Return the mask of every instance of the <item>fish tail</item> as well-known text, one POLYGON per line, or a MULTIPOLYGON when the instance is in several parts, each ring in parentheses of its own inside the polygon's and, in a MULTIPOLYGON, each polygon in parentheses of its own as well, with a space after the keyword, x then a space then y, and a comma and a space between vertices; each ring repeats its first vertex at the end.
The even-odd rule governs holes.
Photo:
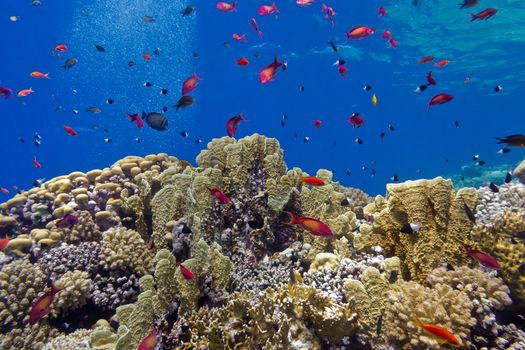
POLYGON ((232 9, 235 11, 237 11, 236 4, 237 6, 237 0, 236 0, 234 1, 233 1, 232 5, 232 9))
POLYGON ((286 211, 282 211, 285 213, 289 215, 290 217, 290 221, 286 222, 282 222, 285 224, 290 225, 294 225, 298 223, 298 217, 294 214, 292 212, 286 211))
POLYGON ((478 19, 478 16, 474 14, 470 14, 471 18, 470 22, 474 21, 474 20, 478 19))
POLYGON ((506 142, 504 139, 496 137, 493 137, 497 140, 498 140, 497 144, 507 143, 506 142))

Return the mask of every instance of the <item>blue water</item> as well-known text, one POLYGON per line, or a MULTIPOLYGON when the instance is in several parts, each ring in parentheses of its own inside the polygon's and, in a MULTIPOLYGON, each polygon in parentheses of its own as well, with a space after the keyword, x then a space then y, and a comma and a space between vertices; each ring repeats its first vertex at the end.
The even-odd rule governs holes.
POLYGON ((239 0, 237 13, 220 13, 212 1, 185 2, 160 0, 119 2, 107 0, 70 2, 42 0, 42 6, 32 6, 30 1, 0 0, 0 45, 1 49, 0 84, 17 91, 31 87, 37 92, 22 99, 0 100, 0 114, 2 122, 0 187, 16 186, 27 189, 36 178, 50 178, 73 171, 105 167, 124 156, 164 152, 192 161, 209 140, 226 135, 225 122, 242 111, 249 122, 240 124, 236 138, 258 133, 279 139, 289 167, 297 166, 311 173, 322 167, 335 171, 335 179, 346 185, 360 188, 372 194, 384 193, 384 186, 395 173, 402 180, 456 174, 478 153, 487 166, 516 164, 525 154, 519 148, 501 156, 493 137, 525 132, 522 102, 525 91, 525 25, 525 1, 482 0, 476 8, 460 10, 454 1, 420 1, 417 7, 410 1, 332 1, 328 3, 336 12, 334 29, 323 16, 319 1, 306 8, 297 7, 292 0, 278 1, 279 16, 257 16, 257 9, 262 2, 239 0), (168 105, 169 131, 158 132, 145 126, 141 131, 128 121, 126 113, 160 110, 168 105), (171 106, 181 97, 181 85, 194 71, 203 78, 193 95, 197 100, 195 105, 177 112, 171 106), (273 61, 274 55, 288 62, 288 70, 278 72, 274 82, 262 86, 258 80, 258 71, 273 61), (344 44, 344 32, 358 24, 376 28, 374 36, 344 44), (428 99, 442 91, 456 96, 452 102, 426 110, 428 99), (476 13, 490 6, 497 8, 499 13, 487 21, 469 22, 469 12, 476 13), (427 54, 452 62, 441 68, 415 63, 427 54), (431 69, 438 84, 421 93, 413 92, 431 69), (355 111, 365 117, 365 125, 355 130, 346 120, 355 111), (338 59, 345 59, 348 72, 345 80, 341 79, 332 63, 338 59), (382 29, 389 29, 399 46, 393 50, 381 37, 382 29), (77 57, 79 63, 68 71, 59 68, 68 57, 77 57), (251 16, 256 18, 264 34, 263 41, 258 38, 250 23, 251 16), (68 44, 69 50, 60 58, 51 52, 58 43, 68 44), (188 4, 195 5, 196 13, 183 19, 179 12, 188 4), (247 34, 248 43, 236 43, 231 37, 234 32, 247 34), (29 76, 32 71, 50 73, 51 79, 36 79, 29 76), (75 139, 64 132, 63 124, 72 126, 79 134, 75 139), (234 62, 241 57, 249 58, 250 66, 240 68, 234 62), (33 146, 34 131, 42 136, 42 146, 33 146), (378 6, 384 6, 389 13, 380 19, 377 15, 378 6), (333 40, 341 49, 334 54, 326 40, 333 40), (91 106, 101 107, 101 114, 85 112, 91 106), (156 23, 143 22, 144 15, 154 16, 156 23), (32 165, 34 155, 43 166, 39 170, 32 165), (322 119, 323 127, 315 129, 313 119, 322 119), (279 124, 284 113, 289 117, 284 128, 279 124), (378 96, 378 106, 372 106, 372 92, 378 96), (147 51, 153 59, 147 62, 140 56, 147 51), (103 45, 107 52, 98 52, 93 44, 103 45), (504 86, 502 93, 493 92, 496 85, 504 86), (160 87, 170 90, 166 96, 159 94, 160 87), (371 84, 373 91, 363 91, 364 84, 371 84), (143 87, 145 81, 153 82, 154 88, 143 87), (11 15, 21 16, 15 23, 9 20, 11 15), (116 101, 112 106, 104 102, 108 97, 116 101), (355 143, 357 136, 365 142, 362 146, 355 143), (472 78, 469 84, 462 83, 467 75, 472 78), (182 138, 180 131, 187 131, 190 137, 182 138), (136 67, 128 67, 128 61, 136 61, 136 67), (387 131, 389 123, 396 129, 392 132, 387 131), (383 130, 387 134, 382 141, 379 136, 383 130), (159 47, 161 55, 152 54, 159 47))

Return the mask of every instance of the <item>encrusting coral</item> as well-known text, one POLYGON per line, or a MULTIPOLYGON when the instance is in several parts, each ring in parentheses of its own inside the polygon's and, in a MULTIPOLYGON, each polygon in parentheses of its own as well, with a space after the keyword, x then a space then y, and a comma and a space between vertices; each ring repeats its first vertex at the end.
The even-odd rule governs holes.
POLYGON ((462 189, 455 194, 451 181, 439 177, 432 180, 424 180, 410 181, 400 184, 388 184, 386 199, 378 196, 373 203, 364 208, 364 212, 374 217, 373 223, 361 225, 359 234, 355 240, 356 248, 363 249, 378 245, 383 248, 388 256, 397 256, 401 261, 402 271, 404 278, 419 281, 423 281, 431 270, 444 262, 456 265, 464 264, 469 261, 462 247, 471 243, 469 232, 472 225, 465 212, 464 204, 472 208, 476 202, 477 196, 475 189, 462 189), (410 234, 401 232, 401 228, 408 223, 415 223, 421 225, 418 231, 410 234))
POLYGON ((387 185, 387 196, 372 198, 360 190, 345 187, 334 181, 332 172, 322 169, 314 173, 325 185, 311 187, 303 179, 309 175, 298 168, 288 169, 278 141, 257 134, 238 140, 227 137, 212 140, 198 156, 196 166, 165 154, 126 157, 105 169, 59 176, 0 205, 0 238, 7 234, 12 238, 0 255, 0 349, 136 349, 139 343, 155 326, 159 349, 293 349, 416 349, 438 348, 438 342, 415 324, 416 319, 448 328, 468 346, 491 349, 520 348, 524 334, 512 324, 505 324, 495 314, 509 305, 509 290, 495 274, 465 267, 477 265, 463 250, 463 244, 481 248, 503 263, 502 277, 519 303, 523 291, 521 198, 510 193, 517 184, 504 185, 500 195, 486 195, 483 190, 465 189, 454 192, 451 182, 440 178, 387 185), (55 296, 51 313, 31 326, 26 322, 33 302, 46 291, 50 280, 63 290, 55 296), (333 238, 319 237, 297 225, 289 225, 290 218, 284 211, 320 220, 331 228, 333 238), (422 228, 411 234, 399 232, 406 223, 420 223, 422 228), (223 203, 210 193, 215 188, 230 199, 223 203), (475 211, 477 225, 473 227, 464 205, 475 211), (489 213, 506 213, 502 219, 484 217, 489 213), (453 265, 454 271, 439 268, 444 262, 453 265), (501 200, 497 210, 486 205, 501 200))

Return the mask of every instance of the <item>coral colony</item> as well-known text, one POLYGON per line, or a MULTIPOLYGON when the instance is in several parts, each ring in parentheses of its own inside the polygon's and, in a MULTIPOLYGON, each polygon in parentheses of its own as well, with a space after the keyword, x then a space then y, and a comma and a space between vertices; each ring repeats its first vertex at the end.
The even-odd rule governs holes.
POLYGON ((320 170, 313 176, 298 168, 288 169, 283 160, 283 151, 275 139, 254 135, 238 140, 227 137, 212 140, 198 156, 195 165, 164 154, 124 158, 109 168, 60 176, 16 196, 0 205, 0 298, 0 349, 152 349, 448 349, 454 346, 469 349, 525 349, 525 334, 522 330, 525 307, 525 187, 516 181, 500 186, 499 190, 463 188, 455 193, 452 181, 440 178, 387 185, 385 197, 372 198, 361 191, 333 183, 331 171, 320 170))

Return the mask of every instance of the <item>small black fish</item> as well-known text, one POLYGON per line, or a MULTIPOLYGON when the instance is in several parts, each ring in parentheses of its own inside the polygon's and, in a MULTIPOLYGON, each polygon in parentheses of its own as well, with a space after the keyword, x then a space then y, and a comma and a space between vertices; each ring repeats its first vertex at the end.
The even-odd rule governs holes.
POLYGON ((501 154, 505 154, 510 152, 512 150, 509 148, 503 148, 501 149, 496 153, 501 154))
POLYGON ((356 138, 355 142, 360 145, 364 144, 363 143, 363 140, 359 138, 356 138))
POLYGON ((66 214, 63 218, 56 222, 56 226, 61 227, 66 227, 70 228, 77 224, 79 222, 79 218, 73 214, 66 214))
POLYGON ((134 139, 136 141, 134 142, 140 143, 141 141, 142 140, 138 137, 134 139))
POLYGON ((334 52, 338 52, 339 50, 335 43, 332 41, 328 41, 328 43, 329 43, 331 47, 334 52))
POLYGON ((380 137, 382 140, 386 135, 386 133, 385 132, 381 132, 380 137))
POLYGON ((294 133, 294 138, 298 139, 296 138, 298 138, 298 134, 296 133, 294 133))
POLYGON ((183 96, 178 100, 176 105, 172 106, 175 107, 177 112, 180 108, 185 108, 194 104, 196 100, 195 99, 194 97, 188 95, 184 95, 186 96, 183 96))
POLYGON ((420 92, 425 91, 429 85, 430 84, 424 84, 419 86, 413 91, 418 93, 420 92))
POLYGON ((461 176, 461 181, 463 182, 465 180, 464 176, 461 176))
POLYGON ((134 61, 129 61, 128 64, 129 67, 134 67, 136 64, 136 62, 134 61))
POLYGON ((486 164, 486 162, 482 160, 479 160, 481 161, 477 161, 475 164, 478 166, 481 166, 485 164, 486 164))
POLYGON ((342 65, 346 64, 346 61, 342 59, 337 59, 339 60, 335 61, 333 65, 342 65))
POLYGON ((346 169, 346 173, 348 177, 349 176, 351 175, 351 170, 350 169, 346 169))
POLYGON ((161 89, 160 92, 161 95, 166 95, 168 93, 168 89, 161 89))
POLYGON ((454 124, 456 128, 459 128, 460 126, 459 122, 457 121, 455 121, 454 124))
POLYGON ((365 85, 363 88, 364 91, 370 91, 372 88, 372 86, 370 85, 365 85))
POLYGON ((161 49, 159 48, 157 48, 152 52, 156 55, 160 55, 161 51, 161 49))
POLYGON ((37 132, 34 132, 34 135, 35 139, 41 140, 42 139, 41 135, 37 132))
POLYGON ((75 109, 74 110, 73 108, 72 113, 76 115, 79 114, 79 110, 75 109))
POLYGON ((109 131, 106 127, 104 130, 105 133, 109 133, 109 131))
POLYGON ((185 138, 189 136, 188 132, 184 131, 183 131, 179 133, 181 134, 180 135, 185 138))
POLYGON ((504 143, 508 145, 508 146, 521 147, 525 147, 525 135, 517 134, 513 134, 515 135, 512 135, 501 138, 495 137, 497 138, 494 138, 498 140, 497 144, 501 144, 504 143))
POLYGON ((376 172, 375 174, 375 169, 372 169, 371 174, 373 176, 375 176, 376 172))
POLYGON ((448 163, 449 161, 449 159, 447 158, 445 158, 445 162, 448 163))
POLYGON ((512 173, 509 171, 507 171, 505 179, 505 183, 510 183, 512 180, 512 173))
POLYGON ((142 119, 145 120, 148 125, 153 129, 159 131, 164 131, 168 129, 168 119, 163 114, 155 112, 148 113, 146 114, 143 110, 142 112, 142 119))
POLYGON ((400 232, 408 234, 416 233, 421 227, 421 225, 417 223, 406 223, 401 227, 400 232))
POLYGON ((286 115, 285 113, 282 117, 283 121, 284 120, 288 119, 287 113, 286 115))
POLYGON ((20 137, 19 140, 20 141, 18 142, 25 143, 25 140, 24 139, 20 137))
POLYGON ((105 102, 105 103, 110 105, 114 103, 115 101, 112 99, 107 99, 105 102))
POLYGON ((94 44, 95 47, 97 51, 102 52, 106 52, 105 48, 103 46, 96 44, 94 44))
POLYGON ((143 86, 147 87, 151 87, 152 85, 152 83, 150 82, 147 82, 143 83, 143 86))
POLYGON ((199 56, 200 55, 196 52, 193 52, 192 55, 193 58, 198 58, 199 56))
POLYGON ((491 191, 491 192, 495 193, 499 192, 499 188, 492 182, 490 182, 488 186, 491 191))
POLYGON ((166 106, 164 106, 162 110, 164 111, 162 112, 167 112, 168 111, 168 107, 166 106))
POLYGON ((390 132, 393 132, 395 129, 393 125, 389 125, 388 128, 390 132))
POLYGON ((305 143, 309 141, 311 139, 307 136, 305 136, 303 140, 304 143, 305 141, 305 143))
POLYGON ((503 91, 503 87, 501 85, 497 85, 494 89, 494 91, 498 93, 502 91, 503 91))
POLYGON ((143 17, 144 22, 148 23, 152 23, 156 22, 155 18, 151 16, 147 16, 147 15, 143 17))
POLYGON ((299 90, 301 92, 303 92, 305 89, 303 85, 300 85, 299 90))
POLYGON ((352 200, 348 197, 347 197, 343 199, 340 203, 341 206, 349 206, 352 202, 352 200))
POLYGON ((39 139, 35 139, 34 142, 35 146, 37 146, 37 147, 41 145, 41 140, 39 139))
POLYGON ((282 67, 282 71, 286 71, 287 67, 288 67, 288 63, 287 62, 283 62, 282 67))
POLYGON ((197 139, 196 138, 195 143, 198 144, 202 143, 202 140, 201 139, 197 139))
POLYGON ((473 161, 475 161, 479 159, 479 155, 475 154, 474 156, 473 154, 473 161))
POLYGON ((416 173, 419 175, 422 173, 420 169, 417 169, 416 173))
POLYGON ((70 58, 65 61, 64 65, 60 66, 66 70, 67 69, 69 69, 73 67, 78 63, 78 59, 74 58, 70 58))
POLYGON ((333 144, 333 146, 337 146, 337 142, 334 141, 333 144))
POLYGON ((447 262, 445 265, 446 270, 449 271, 454 271, 455 269, 451 264, 447 262))
POLYGON ((399 181, 399 177, 398 174, 394 174, 390 179, 390 180, 395 182, 399 181))
POLYGON ((281 127, 285 127, 285 123, 282 119, 280 123, 281 125, 281 127))
POLYGON ((474 214, 470 208, 468 206, 464 200, 463 199, 465 213, 470 221, 473 223, 475 223, 476 219, 474 214))
POLYGON ((394 283, 397 281, 398 277, 398 272, 396 271, 392 271, 389 277, 389 283, 393 284, 394 283))
POLYGON ((112 143, 112 139, 110 138, 104 138, 104 141, 107 143, 112 143))
POLYGON ((189 226, 186 225, 188 224, 183 224, 182 229, 181 227, 181 232, 185 234, 189 234, 193 232, 192 231, 189 226))
POLYGON ((43 179, 37 179, 33 181, 33 184, 36 188, 37 187, 43 186, 41 185, 45 182, 45 178, 41 178, 43 179))
POLYGON ((194 11, 194 7, 190 6, 187 6, 187 7, 183 9, 180 13, 181 13, 182 17, 185 17, 191 15, 194 11))

